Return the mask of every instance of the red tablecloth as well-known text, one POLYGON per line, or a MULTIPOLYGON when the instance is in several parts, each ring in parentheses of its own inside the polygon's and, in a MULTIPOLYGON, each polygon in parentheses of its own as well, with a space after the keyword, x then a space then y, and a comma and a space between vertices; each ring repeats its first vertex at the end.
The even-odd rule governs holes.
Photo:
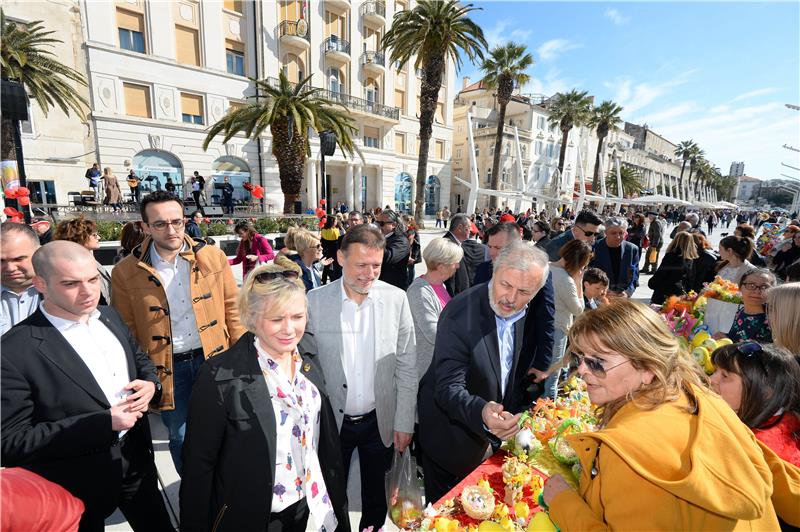
MULTIPOLYGON (((465 478, 433 505, 438 508, 445 501, 449 499, 457 499, 465 487, 476 484, 481 478, 486 478, 494 492, 496 502, 504 502, 505 492, 501 468, 507 455, 506 451, 498 451, 483 462, 465 478)), ((523 501, 528 503, 531 513, 539 511, 538 502, 534 497, 530 487, 525 487, 523 493, 523 501)), ((471 524, 478 525, 479 521, 472 519, 465 514, 459 513, 455 517, 464 527, 471 524)), ((548 477, 536 468, 532 468, 534 473, 541 477, 544 482, 548 477)))

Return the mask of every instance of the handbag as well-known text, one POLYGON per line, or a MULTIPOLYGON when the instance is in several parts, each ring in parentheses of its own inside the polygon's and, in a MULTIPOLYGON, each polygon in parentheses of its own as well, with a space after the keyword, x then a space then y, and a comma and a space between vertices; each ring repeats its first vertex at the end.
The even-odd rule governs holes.
POLYGON ((650 263, 654 263, 657 261, 658 253, 658 249, 653 247, 654 248, 650 248, 648 255, 648 262, 650 263))
POLYGON ((646 235, 642 238, 641 247, 644 248, 649 248, 650 243, 649 239, 646 235))

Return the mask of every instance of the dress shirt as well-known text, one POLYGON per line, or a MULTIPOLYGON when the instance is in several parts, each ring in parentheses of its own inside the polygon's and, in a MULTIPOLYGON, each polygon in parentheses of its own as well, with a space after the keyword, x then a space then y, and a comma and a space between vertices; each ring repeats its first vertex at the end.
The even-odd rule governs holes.
POLYGON ((35 312, 38 307, 41 297, 37 290, 32 285, 20 294, 18 294, 5 287, 0 287, 1 294, 0 301, 0 335, 4 334, 15 325, 35 312))
POLYGON ((515 323, 525 316, 527 308, 527 304, 521 311, 507 318, 503 318, 495 314, 500 358, 501 378, 501 395, 505 395, 508 380, 513 364, 515 336, 515 323))
POLYGON ((345 376, 347 383, 347 395, 344 414, 352 416, 362 415, 375 409, 374 379, 375 375, 375 341, 374 302, 370 293, 360 306, 353 300, 349 298, 342 282, 342 302, 341 323, 343 351, 343 361, 345 376))
MULTIPOLYGON (((166 261, 158 254, 154 244, 150 252, 151 261, 165 289, 170 315, 173 353, 181 353, 202 347, 192 303, 191 289, 190 262, 178 254, 173 262, 166 261)), ((187 248, 185 243, 181 253, 187 248)))
MULTIPOLYGON (((80 322, 57 317, 49 314, 41 303, 40 308, 45 316, 77 353, 88 368, 111 406, 115 406, 131 392, 123 389, 130 381, 125 351, 117 336, 100 321, 100 312, 95 309, 85 324, 80 322)), ((120 431, 120 437, 127 431, 120 431)))

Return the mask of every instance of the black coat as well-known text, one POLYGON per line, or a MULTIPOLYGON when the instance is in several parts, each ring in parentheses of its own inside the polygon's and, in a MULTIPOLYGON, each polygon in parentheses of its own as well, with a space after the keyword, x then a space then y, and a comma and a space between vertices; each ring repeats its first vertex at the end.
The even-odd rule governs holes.
MULTIPOLYGON (((0 402, 2 413, 2 464, 6 467, 21 466, 65 488, 81 500, 94 512, 110 515, 118 505, 122 480, 122 463, 117 432, 112 430, 110 404, 96 380, 78 354, 40 311, 34 313, 2 336, 2 359, 0 385, 0 402)), ((110 307, 98 307, 101 322, 118 338, 125 352, 130 380, 140 379, 158 383, 155 368, 148 355, 140 349, 116 311, 110 307)), ((126 447, 153 453, 148 420, 145 414, 128 433, 126 447)))
MULTIPOLYGON (((253 333, 246 333, 228 351, 207 360, 199 372, 192 391, 183 450, 183 472, 180 491, 182 531, 211 530, 215 524, 218 531, 246 531, 267 530, 270 513, 276 449, 275 415, 270 400, 269 391, 258 362, 253 333)), ((327 394, 323 374, 315 355, 304 354, 301 371, 319 390, 322 400, 318 454, 323 476, 338 522, 337 530, 350 531, 347 509, 346 485, 337 427, 327 394)))
POLYGON ((405 291, 408 287, 408 259, 410 255, 410 247, 408 238, 405 235, 394 232, 386 237, 386 242, 381 269, 380 280, 399 288, 405 291))
POLYGON ((650 302, 656 304, 661 304, 665 301, 667 297, 674 295, 681 295, 685 293, 690 282, 692 273, 692 260, 684 260, 682 256, 676 253, 670 252, 665 254, 662 261, 657 270, 649 280, 648 285, 654 291, 650 302))
POLYGON ((699 251, 699 257, 693 260, 691 279, 688 288, 689 289, 699 293, 702 289, 704 283, 710 282, 714 280, 716 265, 719 259, 713 251, 704 249, 699 251))

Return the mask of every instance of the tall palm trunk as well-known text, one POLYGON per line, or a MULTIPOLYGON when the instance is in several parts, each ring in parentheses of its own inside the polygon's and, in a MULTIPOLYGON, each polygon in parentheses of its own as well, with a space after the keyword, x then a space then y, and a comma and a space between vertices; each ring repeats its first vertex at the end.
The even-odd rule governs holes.
POLYGON ((684 158, 683 161, 681 171, 679 178, 679 184, 678 197, 682 196, 683 184, 683 177, 686 165, 687 159, 684 158))
POLYGON ((444 59, 442 55, 431 58, 424 66, 424 74, 420 96, 420 130, 419 134, 420 142, 417 173, 415 183, 416 188, 413 215, 419 227, 424 228, 425 183, 426 183, 430 141, 432 133, 432 126, 437 102, 444 71, 444 59))
POLYGON ((0 142, 0 160, 16 160, 16 148, 14 140, 13 131, 14 123, 10 119, 2 118, 2 127, 0 133, 2 136, 0 142))
POLYGON ((601 154, 604 141, 608 134, 608 128, 598 128, 597 133, 598 139, 592 184, 592 193, 597 194, 600 187, 600 180, 601 170, 600 166, 601 160, 601 154))
POLYGON ((278 162, 281 190, 284 195, 284 203, 283 210, 284 214, 293 214, 295 201, 299 200, 302 184, 306 158, 305 146, 306 142, 304 137, 306 133, 294 127, 293 136, 289 137, 289 120, 283 119, 272 124, 270 128, 273 135, 272 152, 278 162))
MULTIPOLYGON (((504 134, 505 118, 508 104, 514 89, 514 80, 506 76, 502 76, 498 84, 497 94, 499 109, 498 120, 495 143, 490 188, 494 190, 499 190, 501 174, 500 165, 502 153, 502 145, 504 134)), ((499 199, 497 196, 490 196, 490 207, 494 208, 498 207, 499 199)))
POLYGON ((561 123, 560 129, 562 133, 562 139, 559 157, 559 161, 558 165, 559 173, 563 175, 563 171, 566 153, 568 139, 568 135, 572 127, 571 123, 567 125, 561 123))

